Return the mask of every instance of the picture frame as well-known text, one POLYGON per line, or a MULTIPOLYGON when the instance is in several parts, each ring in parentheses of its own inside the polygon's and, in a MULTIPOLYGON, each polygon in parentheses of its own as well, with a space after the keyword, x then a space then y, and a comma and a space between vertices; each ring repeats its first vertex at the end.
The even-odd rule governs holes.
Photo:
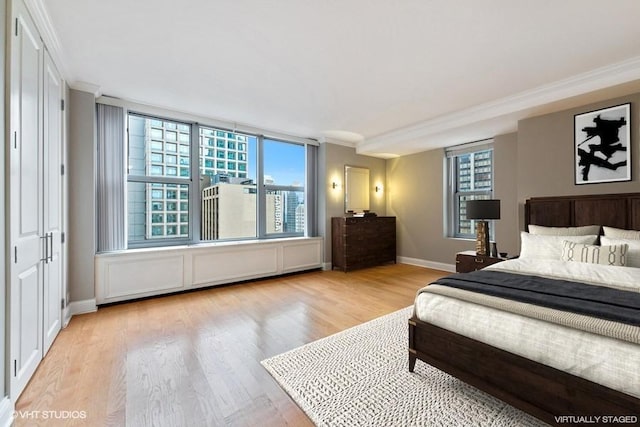
POLYGON ((575 183, 577 185, 631 180, 631 108, 631 104, 628 103, 574 115, 574 161, 575 183))

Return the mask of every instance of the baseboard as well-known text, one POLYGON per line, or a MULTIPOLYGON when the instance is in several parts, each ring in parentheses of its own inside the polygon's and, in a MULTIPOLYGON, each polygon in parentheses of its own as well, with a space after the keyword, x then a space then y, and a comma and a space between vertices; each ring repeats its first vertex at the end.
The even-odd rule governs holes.
POLYGON ((96 299, 87 299, 89 300, 74 301, 68 304, 68 305, 64 310, 63 317, 64 315, 64 325, 66 326, 70 320, 73 315, 88 313, 97 311, 96 299))
POLYGON ((62 326, 63 328, 67 327, 68 324, 71 318, 70 310, 68 304, 63 310, 63 324, 62 326))
MULTIPOLYGON (((456 270, 455 264, 448 264, 419 259, 407 257, 403 257, 399 256, 396 260, 397 263, 401 263, 406 264, 419 266, 449 272, 455 272, 456 270)), ((327 271, 332 271, 332 263, 330 262, 328 263, 323 263, 322 270, 327 271)))
POLYGON ((448 272, 455 272, 456 268, 455 264, 448 264, 419 259, 407 257, 398 257, 396 262, 407 264, 419 266, 448 272))
POLYGON ((0 402, 0 427, 10 427, 14 420, 14 414, 15 408, 13 403, 6 395, 0 402))

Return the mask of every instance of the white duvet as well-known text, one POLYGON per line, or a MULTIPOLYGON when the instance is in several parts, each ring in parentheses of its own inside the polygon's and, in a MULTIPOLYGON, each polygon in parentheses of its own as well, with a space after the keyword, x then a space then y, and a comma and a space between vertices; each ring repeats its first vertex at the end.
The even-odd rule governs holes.
POLYGON ((577 262, 572 262, 552 260, 526 259, 513 259, 491 265, 484 269, 489 270, 502 271, 514 273, 534 275, 600 285, 631 291, 640 292, 640 268, 602 265, 577 262))
MULTIPOLYGON (((415 313, 419 319, 510 352, 640 398, 640 345, 559 325, 440 295, 423 292, 418 294, 415 303, 415 313)), ((530 274, 603 285, 640 292, 640 268, 603 266, 583 263, 546 260, 515 259, 492 265, 487 269, 524 274, 530 274)))

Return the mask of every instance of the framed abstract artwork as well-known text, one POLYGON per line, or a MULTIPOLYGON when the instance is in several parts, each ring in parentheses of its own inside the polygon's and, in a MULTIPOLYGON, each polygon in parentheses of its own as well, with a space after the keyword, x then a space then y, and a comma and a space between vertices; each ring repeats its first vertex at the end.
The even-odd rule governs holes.
POLYGON ((576 185, 631 180, 630 103, 620 105, 580 114, 574 116, 574 134, 575 154, 574 161, 576 185))

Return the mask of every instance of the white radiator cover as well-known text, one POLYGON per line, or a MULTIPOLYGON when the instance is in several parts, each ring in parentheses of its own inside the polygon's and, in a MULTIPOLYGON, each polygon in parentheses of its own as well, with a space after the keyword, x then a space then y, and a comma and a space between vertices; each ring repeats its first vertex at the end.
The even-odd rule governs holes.
POLYGON ((198 288, 318 268, 323 266, 323 239, 319 237, 242 242, 227 242, 189 246, 137 249, 118 252, 97 254, 95 258, 96 284, 96 304, 102 304, 198 288))

